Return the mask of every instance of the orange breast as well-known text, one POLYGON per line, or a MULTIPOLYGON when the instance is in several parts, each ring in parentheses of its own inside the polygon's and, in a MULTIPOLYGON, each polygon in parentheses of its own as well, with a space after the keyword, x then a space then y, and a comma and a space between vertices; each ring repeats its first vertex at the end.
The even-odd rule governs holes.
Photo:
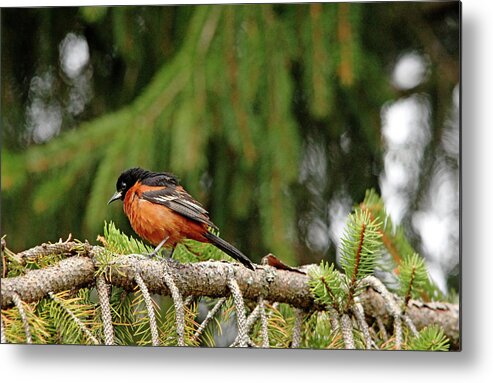
POLYGON ((124 201, 124 210, 129 219, 132 227, 139 236, 156 246, 167 237, 166 247, 173 247, 185 238, 193 239, 202 242, 207 242, 207 240, 202 234, 207 229, 204 224, 200 224, 185 217, 162 205, 156 204, 140 198, 140 194, 136 190, 143 192, 152 187, 145 187, 138 182, 127 192, 124 201))

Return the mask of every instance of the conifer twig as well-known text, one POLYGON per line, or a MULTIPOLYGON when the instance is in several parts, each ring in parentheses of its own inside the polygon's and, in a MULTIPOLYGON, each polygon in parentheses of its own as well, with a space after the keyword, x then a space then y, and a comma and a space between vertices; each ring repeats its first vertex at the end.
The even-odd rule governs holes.
POLYGON ((227 284, 231 292, 236 309, 237 322, 238 332, 238 336, 239 340, 238 343, 238 347, 247 347, 249 339, 248 333, 246 327, 246 320, 244 304, 242 294, 237 282, 234 277, 234 273, 232 269, 230 269, 230 273, 229 275, 227 284))
POLYGON ((302 333, 301 332, 304 315, 304 314, 303 310, 294 308, 294 312, 295 316, 295 320, 293 330, 292 343, 291 347, 293 348, 297 348, 300 346, 301 342, 301 337, 302 333))
POLYGON ((331 325, 331 327, 334 332, 338 331, 340 327, 339 322, 339 315, 337 311, 332 307, 329 307, 327 310, 330 319, 331 325))
POLYGON ((394 326, 395 346, 396 350, 400 350, 402 346, 402 335, 403 337, 402 330, 402 323, 401 316, 399 315, 395 315, 394 318, 394 326))
MULTIPOLYGON (((227 283, 230 268, 235 268, 235 279, 245 299, 257 300, 259 295, 263 296, 265 301, 274 302, 273 309, 279 301, 304 310, 324 310, 328 309, 316 303, 311 293, 308 276, 283 270, 274 270, 275 277, 270 284, 268 291, 265 291, 265 273, 252 271, 240 265, 212 261, 182 264, 169 262, 168 267, 175 280, 176 291, 168 279, 163 278, 163 262, 139 258, 129 255, 118 255, 109 267, 107 280, 114 286, 120 287, 127 291, 133 291, 135 287, 134 276, 136 270, 140 270, 142 278, 151 294, 170 295, 174 294, 180 298, 180 292, 187 296, 206 296, 214 298, 227 297, 230 293, 227 283)), ((27 271, 23 276, 2 278, 0 299, 2 308, 5 309, 13 305, 13 293, 17 293, 25 303, 36 302, 48 295, 50 291, 57 293, 62 291, 91 286, 95 281, 99 265, 96 254, 101 247, 91 246, 87 253, 85 246, 77 256, 63 259, 55 265, 36 270, 27 271)), ((434 302, 425 302, 411 299, 405 312, 418 330, 433 324, 439 324, 450 339, 452 349, 459 347, 459 308, 457 304, 434 302)), ((358 295, 367 315, 376 318, 380 316, 384 325, 388 326, 393 316, 388 312, 399 312, 399 298, 388 292, 380 281, 373 277, 367 277, 360 282, 360 286, 370 286, 358 295)), ((259 312, 254 310, 247 321, 248 326, 258 318, 259 312)), ((181 312, 177 304, 177 313, 181 312)))
POLYGON ((219 310, 226 300, 226 297, 221 297, 216 303, 212 309, 208 311, 206 318, 203 321, 192 336, 192 340, 194 340, 198 339, 210 321, 214 317, 218 310, 219 310))
POLYGON ((349 290, 347 296, 345 308, 343 311, 346 312, 353 302, 353 297, 356 289, 357 281, 358 283, 357 277, 361 260, 361 256, 365 237, 366 224, 362 222, 359 237, 358 247, 356 251, 351 281, 349 285, 349 290))
POLYGON ((110 300, 109 302, 108 286, 105 281, 103 275, 96 276, 96 289, 98 294, 101 310, 101 314, 103 325, 103 329, 105 340, 105 345, 114 345, 114 331, 112 322, 110 300))
POLYGON ((190 295, 186 297, 183 303, 183 304, 185 307, 189 306, 192 302, 194 298, 195 297, 190 295))
POLYGON ((72 319, 77 325, 80 329, 92 343, 97 345, 101 343, 93 336, 93 335, 86 326, 73 312, 73 311, 68 308, 61 299, 56 296, 53 292, 49 293, 50 298, 61 306, 63 310, 67 312, 72 319))
POLYGON ((372 343, 372 339, 370 334, 368 325, 365 319, 365 316, 363 307, 355 298, 355 302, 356 302, 353 306, 353 312, 364 337, 366 348, 367 349, 371 349, 372 343))
POLYGON ((378 350, 380 349, 378 345, 377 345, 373 339, 377 339, 379 337, 373 328, 374 327, 369 327, 369 332, 371 336, 371 345, 372 345, 374 349, 378 350))
POLYGON ((0 339, 0 343, 4 344, 7 343, 5 332, 5 331, 2 319, 0 315, 0 334, 1 338, 0 339))
POLYGON ((405 315, 402 315, 402 320, 403 318, 404 322, 406 325, 410 330, 415 337, 419 335, 419 334, 414 324, 407 314, 403 314, 405 315))
POLYGON ((154 346, 159 346, 159 336, 154 310, 152 299, 144 282, 140 274, 141 273, 136 272, 135 276, 135 280, 143 296, 146 307, 148 313, 150 330, 151 334, 152 344, 154 346))
POLYGON ((92 246, 88 244, 71 241, 70 242, 71 236, 67 240, 63 242, 60 241, 55 243, 43 243, 43 244, 24 251, 16 254, 14 257, 19 264, 24 265, 29 261, 32 261, 39 258, 50 255, 55 254, 62 254, 66 256, 72 256, 76 255, 80 252, 88 252, 92 246))
MULTIPOLYGON (((258 319, 260 315, 260 309, 259 305, 255 305, 257 306, 251 312, 248 316, 246 322, 246 332, 250 334, 251 329, 254 324, 258 319)), ((237 336, 235 340, 230 346, 231 347, 235 347, 238 345, 239 341, 239 336, 237 336)))
POLYGON ((343 338, 346 350, 347 349, 355 349, 354 338, 353 339, 352 326, 351 320, 349 316, 350 315, 344 314, 341 317, 341 321, 340 321, 343 338))
POLYGON ((22 300, 21 299, 17 293, 14 293, 12 297, 15 305, 17 308, 19 312, 24 329, 26 338, 26 343, 28 344, 32 344, 32 338, 30 329, 26 314, 24 309, 22 300))
POLYGON ((389 292, 385 286, 380 280, 373 276, 368 276, 363 279, 362 283, 366 283, 381 295, 382 299, 383 298, 388 311, 392 316, 401 316, 401 310, 396 302, 396 300, 393 295, 389 292))
POLYGON ((255 322, 256 322, 260 315, 260 307, 257 305, 251 312, 248 316, 247 318, 246 329, 247 327, 247 332, 250 332, 251 328, 255 322))
POLYGON ((376 316, 376 322, 383 340, 386 341, 388 340, 388 335, 384 324, 381 316, 376 316))
POLYGON ((169 289, 174 303, 175 309, 176 330, 177 336, 177 342, 178 346, 185 346, 184 336, 185 330, 185 318, 184 307, 183 303, 182 296, 173 279, 172 274, 168 265, 168 260, 164 260, 162 268, 163 279, 164 279, 166 285, 169 289))
POLYGON ((379 279, 378 279, 373 276, 368 276, 363 279, 367 283, 381 295, 384 300, 386 306, 389 313, 394 319, 394 326, 395 348, 400 351, 402 344, 402 311, 396 302, 396 300, 379 279))
POLYGON ((264 300, 262 296, 259 296, 258 303, 261 325, 262 346, 263 348, 267 348, 269 347, 268 326, 267 319, 265 311, 265 307, 264 300))

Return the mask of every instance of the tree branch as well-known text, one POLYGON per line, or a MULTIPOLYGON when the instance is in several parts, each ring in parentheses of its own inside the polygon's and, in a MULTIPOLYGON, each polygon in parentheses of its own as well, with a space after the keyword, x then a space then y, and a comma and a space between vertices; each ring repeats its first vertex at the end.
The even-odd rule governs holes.
MULTIPOLYGON (((110 267, 106 269, 105 276, 106 282, 133 292, 135 285, 135 278, 138 271, 151 294, 171 295, 163 277, 163 262, 167 262, 169 269, 182 296, 195 296, 224 297, 229 296, 228 276, 232 269, 244 299, 257 301, 259 296, 270 302, 288 303, 296 308, 308 311, 326 309, 314 302, 308 283, 308 276, 286 270, 279 270, 267 265, 263 266, 258 265, 255 272, 237 264, 214 261, 184 264, 171 260, 150 260, 138 255, 122 255, 115 258, 110 267)), ((86 287, 94 285, 98 263, 96 255, 102 248, 94 246, 76 244, 79 255, 64 259, 55 265, 42 269, 29 271, 24 276, 2 279, 1 288, 1 305, 3 310, 14 305, 14 295, 17 294, 26 303, 38 301, 50 292, 56 293, 61 291, 86 287)), ((418 330, 432 324, 439 324, 451 340, 452 348, 457 348, 459 344, 459 305, 444 303, 425 303, 410 299, 406 312, 418 330)), ((391 326, 392 318, 386 309, 384 300, 381 295, 371 288, 367 288, 359 297, 367 317, 381 317, 385 325, 391 326)), ((58 244, 59 250, 65 254, 74 254, 58 244)))

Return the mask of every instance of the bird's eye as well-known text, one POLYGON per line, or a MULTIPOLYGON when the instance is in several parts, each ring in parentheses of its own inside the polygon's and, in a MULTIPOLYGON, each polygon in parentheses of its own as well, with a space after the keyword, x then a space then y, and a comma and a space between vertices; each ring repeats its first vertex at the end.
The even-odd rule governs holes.
POLYGON ((125 182, 124 181, 121 185, 121 189, 123 190, 126 189, 127 186, 125 182))

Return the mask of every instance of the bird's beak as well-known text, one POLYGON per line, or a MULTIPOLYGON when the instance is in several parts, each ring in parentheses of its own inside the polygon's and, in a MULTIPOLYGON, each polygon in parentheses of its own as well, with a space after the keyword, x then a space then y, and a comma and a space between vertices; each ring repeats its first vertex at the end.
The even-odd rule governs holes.
POLYGON ((121 191, 117 191, 111 198, 108 202, 108 204, 109 204, 114 201, 120 199, 121 199, 122 195, 122 192, 121 191))

